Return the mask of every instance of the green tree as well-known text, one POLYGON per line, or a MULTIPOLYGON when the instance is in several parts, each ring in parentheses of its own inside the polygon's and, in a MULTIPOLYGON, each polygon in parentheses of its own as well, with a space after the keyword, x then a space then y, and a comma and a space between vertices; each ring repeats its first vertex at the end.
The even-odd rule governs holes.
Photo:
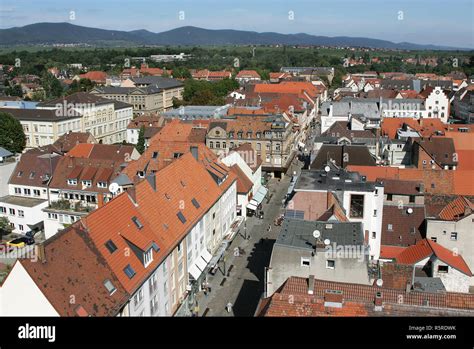
POLYGON ((8 96, 12 96, 21 97, 23 96, 23 92, 21 87, 19 84, 15 84, 15 85, 8 87, 5 91, 8 96))
POLYGON ((137 151, 141 154, 145 151, 145 136, 144 138, 145 130, 145 126, 141 126, 139 133, 138 140, 138 142, 136 146, 137 151))
POLYGON ((14 153, 21 153, 25 147, 26 143, 26 138, 21 123, 10 114, 2 112, 0 112, 0 146, 14 153))
POLYGON ((42 85, 45 92, 45 95, 47 99, 54 98, 60 98, 63 92, 63 89, 59 80, 54 77, 51 73, 47 72, 43 75, 42 80, 42 85))
POLYGON ((12 229, 11 228, 8 218, 4 217, 0 217, 0 239, 2 235, 6 235, 10 233, 12 229))

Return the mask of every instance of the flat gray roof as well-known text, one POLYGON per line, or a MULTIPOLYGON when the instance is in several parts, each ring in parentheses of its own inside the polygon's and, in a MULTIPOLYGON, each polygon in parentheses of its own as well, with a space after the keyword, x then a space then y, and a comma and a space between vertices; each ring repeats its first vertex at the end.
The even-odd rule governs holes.
POLYGON ((2 203, 19 206, 30 207, 34 207, 41 204, 45 202, 47 202, 47 200, 33 198, 21 197, 13 196, 10 195, 0 198, 0 203, 2 203))
MULTIPOLYGON (((295 186, 295 191, 344 191, 348 190, 353 191, 374 191, 376 183, 374 182, 369 182, 365 181, 365 177, 356 172, 351 172, 340 169, 335 169, 331 166, 329 173, 323 170, 316 171, 310 170, 303 170, 300 175, 295 186)), ((377 182, 377 186, 383 186, 383 185, 377 182)))
POLYGON ((313 234, 317 229, 320 233, 320 243, 327 239, 330 241, 330 244, 335 243, 342 246, 353 245, 359 246, 364 244, 364 238, 363 234, 362 223, 358 222, 348 222, 326 221, 322 222, 314 221, 309 221, 297 219, 289 219, 285 218, 279 235, 277 239, 276 244, 289 246, 303 249, 314 250, 317 241, 313 234))

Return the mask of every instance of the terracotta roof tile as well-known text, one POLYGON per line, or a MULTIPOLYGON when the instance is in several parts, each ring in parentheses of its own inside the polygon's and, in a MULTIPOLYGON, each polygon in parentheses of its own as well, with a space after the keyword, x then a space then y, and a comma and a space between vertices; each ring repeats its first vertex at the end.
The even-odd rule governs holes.
POLYGON ((431 240, 425 239, 420 241, 415 245, 409 247, 396 256, 397 263, 404 264, 414 264, 434 254, 440 260, 461 272, 472 277, 472 273, 461 255, 455 253, 431 240))

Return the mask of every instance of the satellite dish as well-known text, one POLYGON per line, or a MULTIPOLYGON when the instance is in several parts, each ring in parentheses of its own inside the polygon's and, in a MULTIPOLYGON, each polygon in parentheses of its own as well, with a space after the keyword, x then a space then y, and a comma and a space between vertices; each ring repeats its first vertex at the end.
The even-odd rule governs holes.
POLYGON ((326 171, 324 172, 330 172, 330 167, 329 166, 325 166, 324 170, 326 171))
POLYGON ((319 239, 321 235, 321 232, 318 230, 314 230, 313 235, 313 236, 315 239, 319 239))
POLYGON ((378 287, 382 287, 383 285, 383 280, 382 279, 378 279, 376 280, 376 284, 378 287))
POLYGON ((413 213, 413 209, 412 208, 408 208, 407 211, 408 214, 412 214, 413 213))
POLYGON ((119 189, 119 185, 116 183, 111 183, 109 186, 109 191, 113 194, 115 194, 119 189))
POLYGON ((324 242, 324 243, 326 246, 330 245, 330 240, 329 239, 325 239, 324 242))

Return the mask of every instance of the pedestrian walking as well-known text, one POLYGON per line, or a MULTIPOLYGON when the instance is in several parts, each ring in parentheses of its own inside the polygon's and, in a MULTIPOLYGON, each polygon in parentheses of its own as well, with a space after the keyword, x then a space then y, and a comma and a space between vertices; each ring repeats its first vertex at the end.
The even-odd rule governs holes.
POLYGON ((233 306, 231 302, 228 302, 227 306, 226 307, 228 313, 230 313, 232 310, 232 306, 233 306))

